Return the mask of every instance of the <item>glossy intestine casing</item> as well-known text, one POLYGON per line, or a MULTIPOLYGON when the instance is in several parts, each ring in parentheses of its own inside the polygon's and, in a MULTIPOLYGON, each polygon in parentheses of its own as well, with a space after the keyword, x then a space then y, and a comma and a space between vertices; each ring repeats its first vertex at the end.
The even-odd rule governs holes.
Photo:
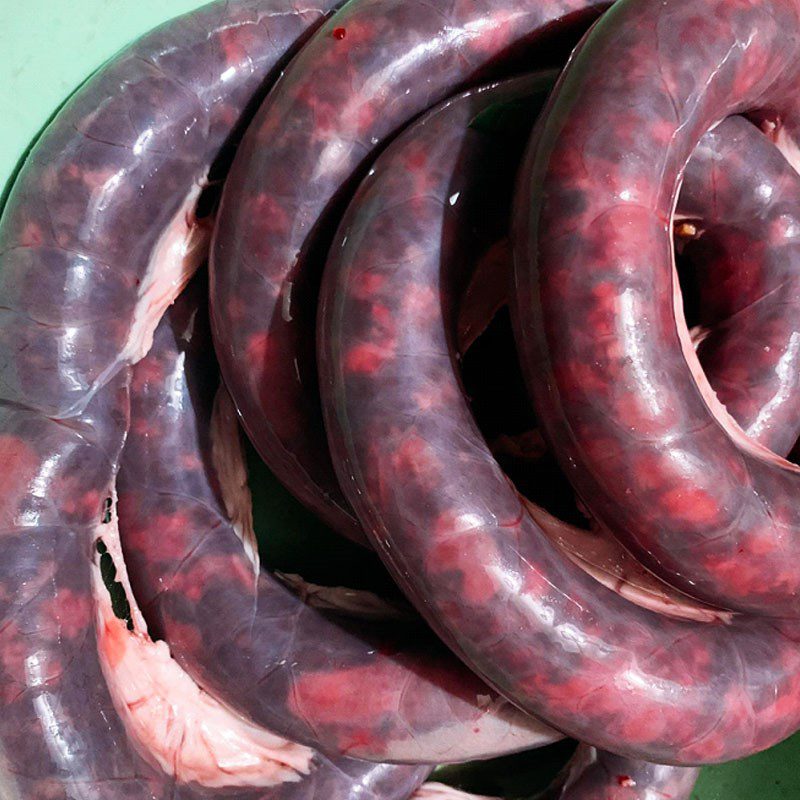
POLYGON ((340 492, 327 450, 318 395, 314 342, 314 324, 318 287, 327 247, 337 221, 333 212, 348 197, 354 178, 361 174, 377 149, 415 116, 446 97, 481 78, 517 67, 524 53, 530 70, 532 58, 544 57, 547 42, 568 29, 582 27, 609 4, 604 0, 543 0, 521 3, 508 0, 450 0, 444 4, 415 0, 357 0, 346 5, 324 25, 290 65, 258 113, 239 150, 224 192, 212 250, 212 319, 221 368, 249 436, 270 468, 303 502, 336 529, 354 539, 363 541, 363 533, 340 492))
MULTIPOLYGON (((214 647, 206 633, 216 626, 226 628, 227 614, 220 614, 221 604, 204 602, 205 594, 217 595, 229 583, 253 588, 252 564, 242 556, 242 545, 228 520, 222 484, 241 477, 240 469, 225 477, 218 472, 220 462, 231 468, 233 458, 214 459, 212 414, 225 413, 212 401, 218 390, 217 367, 210 351, 202 280, 196 280, 166 315, 156 331, 151 352, 134 368, 131 392, 131 424, 118 480, 120 529, 136 599, 146 600, 151 610, 156 606, 157 633, 178 634, 178 641, 190 638, 210 651, 205 661, 212 664, 226 649, 214 647), (162 597, 152 595, 158 588, 149 582, 159 575, 164 594, 182 590, 180 607, 197 606, 194 615, 182 616, 183 631, 163 613, 162 597), (182 583, 172 579, 184 569, 180 559, 191 551, 182 583), (177 560, 174 555, 175 542, 182 544, 177 560), (159 554, 158 569, 148 562, 159 554), (212 546, 220 538, 222 547, 212 546)), ((668 796, 676 800, 687 799, 698 770, 653 765, 614 756, 581 746, 546 796, 555 800, 587 800, 601 797, 622 800, 668 796)), ((341 798, 362 797, 368 788, 391 787, 391 797, 407 797, 428 772, 410 767, 375 767, 373 771, 342 759, 333 765, 317 755, 312 763, 312 774, 263 797, 341 798)), ((441 784, 425 784, 414 795, 415 800, 478 800, 441 784)), ((283 661, 291 661, 300 682, 310 651, 299 648, 282 650, 283 661)), ((248 638, 254 633, 241 601, 234 605, 235 619, 248 638)), ((226 426, 227 448, 237 451, 236 429, 226 426)), ((293 628, 303 627, 303 611, 289 615, 293 628)), ((373 693, 385 688, 369 678, 363 682, 373 693)), ((166 705, 176 689, 161 686, 166 705)), ((355 711, 354 698, 349 694, 340 700, 355 711)), ((248 763, 246 740, 238 760, 248 763)), ((316 641, 335 645, 328 632, 316 641)), ((187 709, 176 706, 166 712, 178 716, 187 709)), ((270 610, 277 618, 273 592, 270 610)), ((212 767, 212 745, 206 759, 212 767)), ((235 724, 235 715, 231 714, 227 725, 235 724)), ((188 647, 191 658, 197 659, 197 653, 188 647)), ((258 686, 268 696, 269 686, 258 686)), ((215 738, 213 728, 204 734, 215 738)))
MULTIPOLYGON (((148 762, 158 765, 193 795, 211 798, 235 796, 244 800, 270 800, 302 798, 406 798, 427 777, 430 767, 376 765, 337 756, 334 760, 258 726, 210 694, 207 686, 198 685, 173 657, 165 640, 152 640, 129 577, 119 534, 126 522, 111 505, 99 530, 94 549, 103 556, 93 574, 100 659, 105 679, 129 739, 148 762)), ((209 424, 210 401, 218 387, 208 328, 205 280, 195 279, 157 327, 150 352, 133 368, 130 393, 131 421, 119 476, 119 510, 142 503, 152 522, 149 534, 163 547, 178 524, 191 530, 192 514, 176 512, 170 519, 158 513, 164 496, 171 497, 169 480, 125 494, 125 464, 136 463, 136 473, 162 477, 184 468, 193 479, 182 485, 201 485, 218 477, 235 481, 231 490, 216 487, 241 513, 236 516, 246 530, 249 498, 240 482, 244 472, 234 459, 241 456, 235 417, 231 411, 232 430, 222 446, 235 455, 220 459, 230 474, 219 475, 190 448, 179 452, 168 446, 180 438, 162 430, 148 415, 157 408, 156 419, 174 421, 185 435, 212 438, 216 429, 209 424), (164 448, 137 447, 137 441, 154 433, 166 435, 164 448), (169 463, 151 459, 168 451, 177 458, 169 463), (203 435, 194 427, 206 425, 203 435)), ((210 554, 204 553, 209 569, 219 564, 210 554)), ((217 533, 213 525, 204 534, 213 538, 217 533)))
MULTIPOLYGON (((676 237, 681 254, 692 265, 691 284, 697 296, 693 302, 695 318, 691 333, 704 373, 721 402, 747 434, 781 456, 789 453, 800 435, 800 417, 794 412, 800 374, 797 366, 800 353, 796 331, 800 325, 800 178, 785 157, 748 120, 736 115, 725 120, 702 138, 685 169, 676 211, 676 237)), ((505 214, 511 193, 496 197, 492 209, 499 208, 500 225, 484 216, 475 222, 485 233, 477 252, 469 246, 459 253, 472 275, 459 310, 458 352, 465 352, 508 299, 512 257, 505 214)), ((521 125, 520 110, 510 109, 504 128, 521 125)))
POLYGON ((450 198, 471 185, 462 183, 464 175, 493 174, 493 158, 501 157, 468 124, 487 102, 481 91, 439 108, 403 135, 379 158, 348 211, 331 252, 323 286, 319 331, 320 363, 329 438, 342 485, 381 556, 402 588, 445 641, 490 683, 522 707, 577 738, 618 753, 663 763, 690 764, 727 760, 771 745, 800 725, 798 631, 763 619, 735 618, 729 626, 674 621, 636 607, 602 587, 563 557, 528 513, 523 502, 491 456, 462 395, 451 346, 456 327, 450 302, 464 276, 440 269, 454 261, 447 256, 450 198))
POLYGON ((536 800, 689 800, 699 773, 699 768, 668 766, 633 760, 611 754, 586 745, 580 745, 560 777, 536 800))
MULTIPOLYGON (((797 440, 800 420, 794 412, 800 353, 796 331, 800 302, 797 286, 800 220, 800 179, 783 156, 753 125, 741 117, 730 117, 703 137, 687 166, 677 206, 677 236, 683 255, 693 261, 698 323, 692 333, 701 366, 729 412, 751 436, 780 455, 786 454, 797 440)), ((532 514, 577 563, 604 583, 640 605, 680 618, 715 620, 730 618, 730 613, 695 602, 646 571, 602 526, 583 531, 559 522, 532 506, 532 514)), ((508 296, 511 256, 505 240, 511 187, 506 185, 493 201, 490 209, 460 222, 466 247, 448 250, 447 256, 474 269, 459 312, 457 347, 463 353, 508 296), (465 232, 478 229, 485 238, 476 243, 465 232)), ((501 464, 535 493, 533 499, 547 497, 556 484, 544 485, 559 469, 550 456, 532 473, 529 453, 522 464, 509 448, 501 464)), ((508 400, 494 401, 500 416, 507 413, 508 400)), ((521 112, 507 111, 506 129, 521 112)), ((543 442, 537 445, 539 456, 545 454, 543 442)), ((535 424, 535 417, 528 412, 529 425, 535 424)), ((514 382, 505 381, 505 389, 514 388, 514 382)))
POLYGON ((685 169, 677 211, 695 230, 683 245, 682 254, 692 262, 697 273, 699 330, 692 331, 701 365, 715 393, 730 414, 748 435, 781 456, 788 454, 800 435, 800 416, 796 412, 800 370, 800 178, 776 147, 757 146, 753 137, 754 126, 740 117, 729 118, 704 136, 685 169))
MULTIPOLYGON (((585 745, 580 745, 562 772, 545 791, 532 795, 532 800, 689 800, 699 773, 699 768, 656 765, 628 759, 610 754, 585 745)), ((415 800, 499 800, 467 793, 439 783, 429 783, 420 788, 414 796, 415 800)))
MULTIPOLYGON (((520 186, 515 305, 523 368, 543 426, 569 477, 593 515, 655 572, 682 590, 717 606, 774 616, 796 616, 800 608, 800 571, 796 568, 800 534, 797 469, 747 438, 728 418, 696 364, 687 332, 682 329, 674 289, 670 222, 682 170, 704 132, 733 112, 755 113, 789 159, 797 163, 800 4, 794 0, 770 0, 764 3, 677 0, 661 3, 624 1, 599 21, 572 58, 533 144, 520 186), (623 52, 628 56, 607 70, 595 68, 623 52)), ((775 234, 790 243, 796 232, 783 231, 777 218, 775 234)))
POLYGON ((534 747, 561 737, 513 707, 466 669, 419 624, 378 623, 333 617, 304 603, 248 555, 241 537, 248 526, 232 522, 230 509, 244 508, 237 518, 245 520, 250 512, 243 455, 235 413, 214 400, 219 383, 218 368, 212 356, 205 304, 194 303, 193 313, 171 314, 171 323, 159 329, 152 354, 133 372, 132 421, 119 475, 119 511, 122 541, 134 591, 148 622, 170 646, 173 655, 202 686, 258 724, 326 751, 376 760, 427 763, 466 760, 534 747))
MULTIPOLYGON (((3 557, 0 563, 0 773, 4 775, 3 796, 18 800, 214 797, 218 791, 178 785, 144 758, 120 722, 102 672, 97 645, 92 577, 98 557, 94 541, 114 520, 109 510, 120 451, 128 424, 129 365, 146 353, 153 327, 203 255, 206 227, 194 219, 194 208, 211 167, 235 132, 246 108, 287 55, 330 10, 330 2, 309 2, 300 10, 291 2, 234 1, 214 4, 160 27, 101 68, 67 103, 32 150, 12 190, 0 224, 0 454, 5 468, 0 504, 3 557)), ((319 772, 307 783, 290 786, 281 797, 309 797, 331 777, 319 772)), ((359 765, 352 780, 338 782, 342 794, 374 781, 372 768, 359 765)), ((373 796, 394 797, 395 790, 384 785, 373 796)), ((241 797, 267 797, 263 791, 241 797)))

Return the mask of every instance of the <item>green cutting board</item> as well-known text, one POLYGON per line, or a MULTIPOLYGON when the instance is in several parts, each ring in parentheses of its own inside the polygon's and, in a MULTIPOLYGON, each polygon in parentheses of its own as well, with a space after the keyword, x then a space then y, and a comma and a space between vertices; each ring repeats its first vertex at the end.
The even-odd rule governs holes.
MULTIPOLYGON (((0 0, 0 188, 11 180, 28 147, 56 108, 89 74, 125 44, 158 23, 200 5, 192 0, 0 0)), ((337 541, 288 496, 256 460, 251 459, 258 525, 266 561, 288 572, 302 568, 309 579, 338 582, 343 574, 362 579, 362 585, 375 588, 380 581, 370 556, 337 541)), ((765 753, 726 765, 704 769, 695 793, 694 800, 800 800, 800 734, 765 753)), ((565 752, 563 747, 544 754, 524 754, 492 766, 449 768, 444 774, 457 785, 480 792, 506 792, 515 797, 535 786, 556 767, 565 752)))

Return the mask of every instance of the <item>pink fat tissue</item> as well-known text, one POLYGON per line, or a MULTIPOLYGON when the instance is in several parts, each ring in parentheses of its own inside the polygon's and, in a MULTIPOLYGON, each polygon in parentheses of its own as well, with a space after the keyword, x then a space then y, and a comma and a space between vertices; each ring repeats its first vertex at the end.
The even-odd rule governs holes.
POLYGON ((114 615, 109 594, 103 583, 97 561, 92 565, 92 582, 96 613, 99 656, 111 696, 129 735, 143 756, 180 782, 193 782, 211 788, 239 786, 265 787, 299 780, 311 770, 314 751, 308 747, 291 742, 249 723, 204 692, 172 658, 167 643, 150 640, 140 611, 134 601, 121 552, 116 514, 111 522, 97 527, 117 569, 117 579, 124 587, 130 603, 134 630, 129 631, 125 622, 114 615))
POLYGON ((243 544, 244 552, 253 566, 255 575, 259 573, 260 561, 252 514, 252 500, 249 487, 245 456, 240 433, 237 413, 230 395, 225 387, 220 387, 215 398, 211 421, 212 458, 220 481, 220 488, 226 511, 236 534, 243 544))
POLYGON ((771 131, 765 129, 765 133, 770 137, 786 159, 796 171, 800 172, 800 148, 795 138, 783 125, 772 127, 771 131))
POLYGON ((463 792, 443 784, 437 783, 429 783, 422 786, 414 795, 414 800, 497 800, 494 798, 490 798, 486 796, 479 796, 463 792))
POLYGON ((729 623, 735 615, 728 611, 714 608, 686 595, 663 582, 647 570, 609 533, 601 529, 586 530, 575 527, 552 516, 548 512, 523 498, 529 513, 553 543, 557 545, 571 561, 600 583, 635 604, 663 615, 686 620, 709 623, 729 623))
POLYGON ((171 305, 207 257, 211 233, 211 225, 208 220, 196 220, 194 213, 200 196, 206 185, 205 175, 196 180, 181 206, 160 237, 153 251, 146 275, 141 284, 139 301, 136 308, 127 343, 119 358, 120 362, 135 364, 146 355, 152 345, 154 331, 167 308, 171 305))
POLYGON ((419 619, 411 606, 401 602, 393 602, 368 591, 339 586, 325 586, 309 583, 301 576, 296 574, 276 572, 275 576, 295 594, 299 596, 307 605, 322 610, 332 611, 342 616, 365 620, 410 622, 419 619))

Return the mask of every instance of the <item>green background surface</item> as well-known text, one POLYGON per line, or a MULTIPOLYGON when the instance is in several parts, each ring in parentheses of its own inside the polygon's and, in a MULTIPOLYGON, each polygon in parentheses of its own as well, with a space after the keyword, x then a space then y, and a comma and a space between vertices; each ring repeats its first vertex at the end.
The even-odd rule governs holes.
MULTIPOLYGON (((7 182, 30 143, 58 105, 99 65, 132 39, 162 21, 200 5, 194 0, 0 0, 0 187, 7 182)), ((367 554, 339 543, 287 495, 252 457, 251 472, 256 493, 256 518, 266 561, 286 571, 302 571, 310 580, 337 582, 344 573, 368 588, 381 588, 381 573, 367 554)), ((749 759, 704 770, 694 795, 695 800, 800 800, 800 734, 769 751, 749 759)), ((448 780, 470 790, 517 796, 542 781, 565 757, 565 747, 558 746, 540 754, 516 756, 496 764, 450 768, 446 772, 448 780)))

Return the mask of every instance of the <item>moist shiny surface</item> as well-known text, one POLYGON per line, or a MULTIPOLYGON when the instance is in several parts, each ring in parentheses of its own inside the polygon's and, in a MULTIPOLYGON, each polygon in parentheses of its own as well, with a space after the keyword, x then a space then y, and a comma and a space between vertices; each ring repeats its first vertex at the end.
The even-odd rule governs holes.
POLYGON ((656 762, 686 764, 722 761, 762 749, 785 737, 800 724, 797 631, 763 620, 741 617, 727 627, 669 620, 626 603, 566 560, 527 514, 522 501, 488 452, 462 395, 449 345, 456 324, 445 298, 452 297, 452 276, 443 272, 451 197, 471 162, 490 175, 494 149, 482 147, 477 131, 466 126, 485 102, 480 93, 445 106, 402 135, 376 163, 374 173, 364 182, 340 230, 325 276, 320 334, 320 351, 327 424, 342 486, 395 578, 442 638, 488 681, 515 702, 569 734, 602 748, 656 762))
POLYGON ((119 476, 119 512, 122 539, 136 597, 153 629, 168 642, 173 654, 198 683, 254 721, 291 738, 332 752, 367 758, 430 763, 465 760, 528 748, 558 739, 560 735, 518 711, 466 669, 419 623, 402 624, 339 618, 306 605, 267 571, 255 572, 224 505, 221 489, 224 480, 214 460, 212 406, 219 384, 218 368, 212 356, 205 304, 184 303, 157 332, 153 352, 133 372, 132 421, 119 476))
MULTIPOLYGON (((254 95, 284 57, 329 10, 328 3, 310 3, 300 12, 291 4, 244 1, 215 4, 163 26, 122 53, 87 82, 67 104, 32 151, 12 191, 0 225, 0 456, 5 466, 0 511, 4 556, 0 563, 0 747, 6 796, 15 800, 92 800, 104 798, 187 798, 219 796, 191 786, 180 786, 147 763, 127 739, 105 684, 98 659, 90 583, 96 529, 103 523, 128 422, 128 364, 147 342, 147 331, 194 266, 154 261, 165 232, 206 175, 254 95)), ((340 795, 348 798, 363 781, 375 783, 374 797, 392 796, 392 790, 371 777, 373 768, 359 766, 340 795)), ((320 776, 303 788, 293 787, 268 796, 310 797, 320 776)), ((182 235, 188 238, 195 227, 193 217, 184 220, 182 235)))
POLYGON ((640 3, 624 1, 600 21, 572 59, 534 145, 521 186, 517 270, 517 314, 523 366, 541 420, 567 474, 591 512, 657 574, 684 591, 719 606, 776 616, 796 616, 800 602, 800 572, 796 569, 800 513, 797 501, 798 470, 750 444, 716 413, 713 395, 693 376, 672 303, 671 214, 680 174, 697 142, 709 127, 731 113, 755 110, 772 122, 773 135, 791 156, 797 120, 796 86, 800 64, 800 4, 792 0, 640 3), (598 71, 594 65, 616 59, 614 67, 598 71))
POLYGON ((666 766, 628 759, 581 745, 567 766, 560 786, 556 783, 540 800, 689 800, 699 774, 699 769, 666 766))
MULTIPOLYGON (((367 764, 338 756, 333 760, 254 726, 207 693, 215 689, 213 680, 193 683, 188 673, 180 673, 183 652, 170 650, 165 642, 149 643, 146 630, 137 622, 139 600, 151 598, 135 557, 124 561, 134 571, 131 583, 135 591, 131 600, 134 622, 130 631, 105 608, 105 620, 101 619, 101 654, 107 679, 127 726, 128 736, 163 765, 168 759, 184 782, 196 781, 227 789, 221 796, 272 798, 407 798, 426 778, 431 768, 367 764), (158 685, 147 685, 148 674, 158 685)), ((119 472, 119 532, 146 516, 151 550, 162 553, 181 538, 179 532, 200 532, 196 539, 224 537, 225 526, 229 526, 213 461, 197 442, 211 446, 211 405, 219 384, 210 342, 206 304, 207 281, 198 278, 181 296, 156 329, 152 350, 132 371, 130 396, 131 422, 119 472), (205 527, 194 525, 205 516, 213 515, 205 527), (177 483, 170 477, 177 473, 184 479, 177 483)), ((199 591, 204 596, 228 581, 253 585, 255 579, 250 562, 244 557, 227 569, 224 551, 215 553, 194 540, 207 574, 199 574, 192 553, 181 553, 195 568, 190 572, 195 581, 182 599, 191 603, 199 591), (207 576, 217 573, 217 583, 207 576)), ((204 624, 191 630, 192 619, 182 618, 179 632, 186 639, 190 633, 215 655, 219 652, 207 634, 215 625, 227 622, 203 599, 196 603, 204 624)), ((170 578, 182 565, 160 563, 163 594, 169 592, 170 578)), ((248 628, 247 608, 239 608, 241 618, 231 622, 242 639, 254 631, 248 628)), ((107 530, 102 543, 112 552, 121 553, 113 531, 107 530)), ((286 659, 300 654, 283 650, 286 659)), ((243 546, 234 533, 240 552, 243 546)), ((235 451, 237 439, 229 444, 235 451)))
POLYGON ((260 111, 237 156, 224 196, 212 254, 212 310, 215 340, 225 380, 240 411, 247 432, 270 468, 302 501, 336 529, 357 540, 364 537, 340 492, 327 452, 318 395, 313 333, 318 287, 325 254, 336 223, 334 211, 349 195, 352 182, 390 136, 428 107, 486 75, 518 66, 522 52, 529 53, 525 66, 530 70, 534 43, 595 16, 609 4, 598 0, 542 0, 523 4, 502 0, 453 0, 432 4, 423 0, 355 0, 334 16, 294 60, 260 111))
POLYGON ((677 212, 699 226, 698 232, 682 248, 684 255, 696 266, 699 291, 698 310, 701 341, 697 353, 707 377, 723 405, 747 434, 781 456, 789 453, 800 435, 800 416, 796 412, 800 370, 800 178, 775 147, 766 146, 752 124, 733 116, 704 136, 686 167, 677 212))
MULTIPOLYGON (((691 334, 698 347, 699 364, 722 400, 731 400, 726 410, 761 443, 785 455, 797 439, 799 421, 794 411, 796 386, 800 374, 795 331, 800 300, 796 272, 800 180, 788 162, 758 129, 741 117, 731 117, 702 138, 687 167, 676 212, 677 239, 685 258, 693 260, 695 271, 686 282, 695 287, 689 301, 695 327, 691 334)), ((667 615, 691 619, 730 619, 730 612, 715 611, 664 584, 639 564, 604 528, 594 525, 591 531, 566 526, 535 509, 530 512, 558 544, 603 583, 638 604, 667 615)), ((514 380, 493 371, 490 377, 467 374, 468 392, 477 391, 479 399, 469 398, 477 420, 504 470, 533 501, 544 502, 551 511, 568 503, 567 513, 577 517, 567 482, 552 456, 510 450, 497 431, 517 432, 522 408, 529 428, 537 423, 522 394, 509 398, 501 393, 515 389, 514 380), (560 484, 570 493, 553 504, 560 484)), ((512 191, 507 185, 490 206, 494 214, 465 215, 459 235, 466 242, 462 250, 448 254, 466 270, 477 262, 459 310, 459 345, 461 353, 484 328, 508 295, 511 259, 502 237, 507 231, 507 210, 512 191), (476 228, 487 238, 474 241, 476 228)), ((516 353, 510 336, 493 344, 513 351, 511 358, 498 351, 493 358, 506 369, 516 373, 516 353)))
MULTIPOLYGON (((656 765, 615 756, 581 744, 571 759, 549 787, 543 791, 524 796, 536 800, 689 800, 700 769, 656 765)), ((427 783, 414 796, 415 800, 496 800, 500 799, 465 792, 440 783, 427 783)))

